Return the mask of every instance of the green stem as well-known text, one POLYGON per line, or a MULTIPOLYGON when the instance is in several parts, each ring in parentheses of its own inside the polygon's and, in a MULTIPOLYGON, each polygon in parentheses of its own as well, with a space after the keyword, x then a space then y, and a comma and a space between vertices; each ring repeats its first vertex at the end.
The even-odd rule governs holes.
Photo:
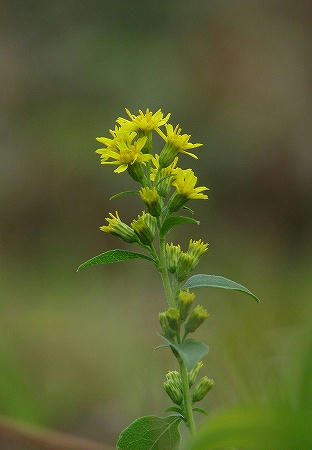
MULTIPOLYGON (((188 373, 185 365, 183 360, 178 353, 174 352, 179 364, 182 383, 183 391, 184 406, 185 418, 191 435, 194 435, 196 431, 195 423, 193 415, 192 405, 189 386, 188 373)), ((169 306, 175 307, 175 299, 173 295, 168 273, 166 261, 165 242, 165 237, 160 235, 161 222, 159 218, 157 220, 157 226, 159 239, 160 255, 160 259, 159 270, 161 274, 163 282, 164 288, 169 306)), ((178 343, 182 342, 181 341, 179 332, 177 336, 178 343)), ((179 286, 180 285, 175 285, 175 294, 179 286)))
POLYGON ((195 421, 194 420, 191 400, 189 386, 188 375, 186 367, 182 359, 178 354, 177 358, 179 363, 180 371, 182 382, 183 389, 184 407, 185 416, 191 435, 194 435, 196 431, 195 421))
POLYGON ((159 240, 160 250, 160 261, 159 268, 161 275, 164 287, 165 293, 166 291, 167 300, 169 307, 174 307, 175 305, 174 300, 172 295, 172 291, 168 273, 166 260, 165 243, 165 238, 160 236, 159 240))

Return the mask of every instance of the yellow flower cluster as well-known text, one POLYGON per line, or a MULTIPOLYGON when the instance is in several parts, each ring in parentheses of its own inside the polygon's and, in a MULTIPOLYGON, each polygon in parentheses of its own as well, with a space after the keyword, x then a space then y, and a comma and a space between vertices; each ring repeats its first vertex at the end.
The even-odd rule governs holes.
POLYGON ((100 156, 100 162, 104 165, 116 165, 115 173, 127 172, 133 179, 141 184, 143 188, 147 187, 156 189, 161 198, 167 198, 173 186, 178 196, 175 200, 175 204, 170 206, 172 212, 177 211, 187 201, 191 199, 206 199, 207 195, 202 192, 209 189, 204 186, 196 187, 197 178, 191 169, 183 170, 177 166, 180 155, 185 154, 198 158, 187 150, 201 146, 202 144, 190 142, 190 135, 183 133, 179 125, 174 127, 169 123, 170 113, 166 115, 160 109, 153 113, 148 107, 144 113, 141 109, 137 115, 126 109, 127 118, 118 117, 114 129, 109 130, 110 137, 101 137, 95 138, 104 146, 95 150, 100 156), (155 131, 164 141, 164 145, 160 153, 153 154, 152 135, 155 131))
MULTIPOLYGON (((183 169, 178 166, 180 155, 185 154, 198 158, 188 151, 203 145, 190 142, 190 135, 183 133, 179 125, 174 126, 169 123, 170 114, 165 115, 161 109, 154 112, 147 108, 144 113, 141 109, 136 115, 126 109, 127 118, 118 117, 114 129, 109 130, 110 136, 96 138, 104 146, 96 150, 101 159, 101 165, 116 165, 114 172, 119 173, 126 172, 141 185, 137 192, 145 204, 146 210, 128 225, 121 220, 117 212, 108 216, 107 220, 108 224, 99 228, 103 231, 113 234, 128 242, 136 242, 154 252, 153 242, 155 237, 155 227, 159 236, 167 231, 165 224, 171 215, 183 207, 188 200, 208 199, 206 186, 197 186, 197 178, 191 168, 183 169), (153 152, 153 132, 157 133, 165 142, 160 152, 153 152)), ((190 272, 197 264, 201 255, 206 251, 208 245, 201 241, 190 240, 188 251, 183 252, 179 245, 167 244, 167 248, 163 247, 164 254, 163 265, 167 262, 167 269, 178 282, 183 281, 190 272)))

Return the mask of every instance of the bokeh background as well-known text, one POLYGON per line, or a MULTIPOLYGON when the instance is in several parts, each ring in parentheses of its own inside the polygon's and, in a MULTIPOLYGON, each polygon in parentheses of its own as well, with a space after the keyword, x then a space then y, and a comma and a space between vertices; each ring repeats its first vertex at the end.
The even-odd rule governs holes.
POLYGON ((135 112, 140 108, 164 109, 197 142, 203 142, 198 161, 180 158, 183 167, 193 166, 201 183, 211 187, 210 200, 191 204, 201 222, 200 229, 188 224, 171 238, 186 243, 190 236, 210 241, 210 249, 197 271, 223 275, 247 285, 263 300, 260 306, 244 295, 214 290, 197 290, 197 298, 208 307, 211 316, 199 334, 211 346, 204 373, 214 378, 217 385, 203 405, 212 413, 250 401, 270 402, 273 394, 296 402, 296 387, 308 338, 311 319, 312 261, 311 214, 312 161, 312 59, 312 5, 310 1, 178 1, 158 2, 134 1, 30 1, 4 0, 1 4, 1 105, 0 276, 1 288, 0 331, 0 414, 114 444, 120 430, 141 414, 160 414, 169 404, 160 384, 166 370, 174 368, 168 350, 152 351, 159 344, 157 315, 165 306, 160 280, 150 264, 139 261, 91 268, 77 274, 74 269, 86 259, 111 248, 130 248, 125 244, 101 233, 98 229, 109 211, 118 209, 123 219, 130 220, 143 208, 136 197, 124 197, 109 202, 110 195, 135 186, 126 175, 114 175, 110 167, 99 165, 95 137, 105 135, 125 106, 135 112))

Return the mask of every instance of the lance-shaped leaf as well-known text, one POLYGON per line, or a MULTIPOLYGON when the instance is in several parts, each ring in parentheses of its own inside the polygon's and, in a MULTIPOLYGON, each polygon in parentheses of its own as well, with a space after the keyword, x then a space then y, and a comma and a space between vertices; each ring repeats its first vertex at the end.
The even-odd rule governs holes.
POLYGON ((169 339, 162 335, 159 335, 166 341, 167 341, 170 346, 175 349, 183 360, 185 364, 188 371, 192 370, 193 367, 207 354, 209 350, 208 346, 204 343, 193 338, 185 339, 183 343, 179 344, 170 339, 169 339))
POLYGON ((186 223, 194 223, 198 225, 201 223, 199 221, 189 217, 183 216, 172 216, 168 218, 164 221, 164 222, 161 229, 161 233, 162 235, 166 235, 175 225, 186 223))
POLYGON ((111 200, 112 200, 119 197, 130 194, 136 194, 140 191, 136 190, 126 190, 128 191, 123 191, 115 194, 108 199, 111 200))
POLYGON ((155 262, 153 258, 147 255, 141 253, 128 251, 119 249, 113 249, 115 250, 110 250, 94 257, 90 259, 83 263, 78 267, 77 272, 89 266, 101 264, 112 263, 139 258, 144 259, 155 262))
POLYGON ((211 275, 203 274, 198 274, 189 278, 185 283, 181 289, 192 289, 200 287, 212 287, 226 289, 234 290, 242 292, 252 297, 258 302, 260 302, 257 296, 248 289, 242 285, 234 281, 228 279, 222 276, 211 275))
POLYGON ((136 420, 125 429, 120 435, 117 445, 117 449, 134 450, 176 450, 180 442, 180 434, 178 428, 178 426, 182 419, 176 415, 172 415, 167 417, 145 416, 136 420))

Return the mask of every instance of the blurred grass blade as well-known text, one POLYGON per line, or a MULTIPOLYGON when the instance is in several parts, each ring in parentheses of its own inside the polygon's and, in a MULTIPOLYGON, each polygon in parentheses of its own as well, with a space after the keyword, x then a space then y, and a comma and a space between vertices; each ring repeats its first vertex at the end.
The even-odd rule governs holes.
POLYGON ((283 407, 260 408, 249 407, 230 410, 216 417, 202 427, 195 439, 186 446, 186 450, 204 450, 224 448, 237 448, 247 450, 262 450, 266 449, 283 450, 306 450, 312 448, 312 415, 305 414, 303 411, 296 411, 284 405, 283 407))
POLYGON ((222 276, 211 275, 203 274, 198 274, 189 278, 185 283, 181 289, 192 289, 200 287, 210 287, 226 289, 234 290, 242 292, 254 298, 258 303, 260 302, 259 298, 248 289, 242 285, 234 281, 228 279, 222 276))
POLYGON ((114 263, 123 261, 127 260, 136 259, 140 258, 155 262, 153 258, 147 255, 141 253, 128 251, 119 249, 114 249, 101 254, 94 257, 90 259, 83 263, 78 267, 77 272, 89 266, 110 263, 114 263))

